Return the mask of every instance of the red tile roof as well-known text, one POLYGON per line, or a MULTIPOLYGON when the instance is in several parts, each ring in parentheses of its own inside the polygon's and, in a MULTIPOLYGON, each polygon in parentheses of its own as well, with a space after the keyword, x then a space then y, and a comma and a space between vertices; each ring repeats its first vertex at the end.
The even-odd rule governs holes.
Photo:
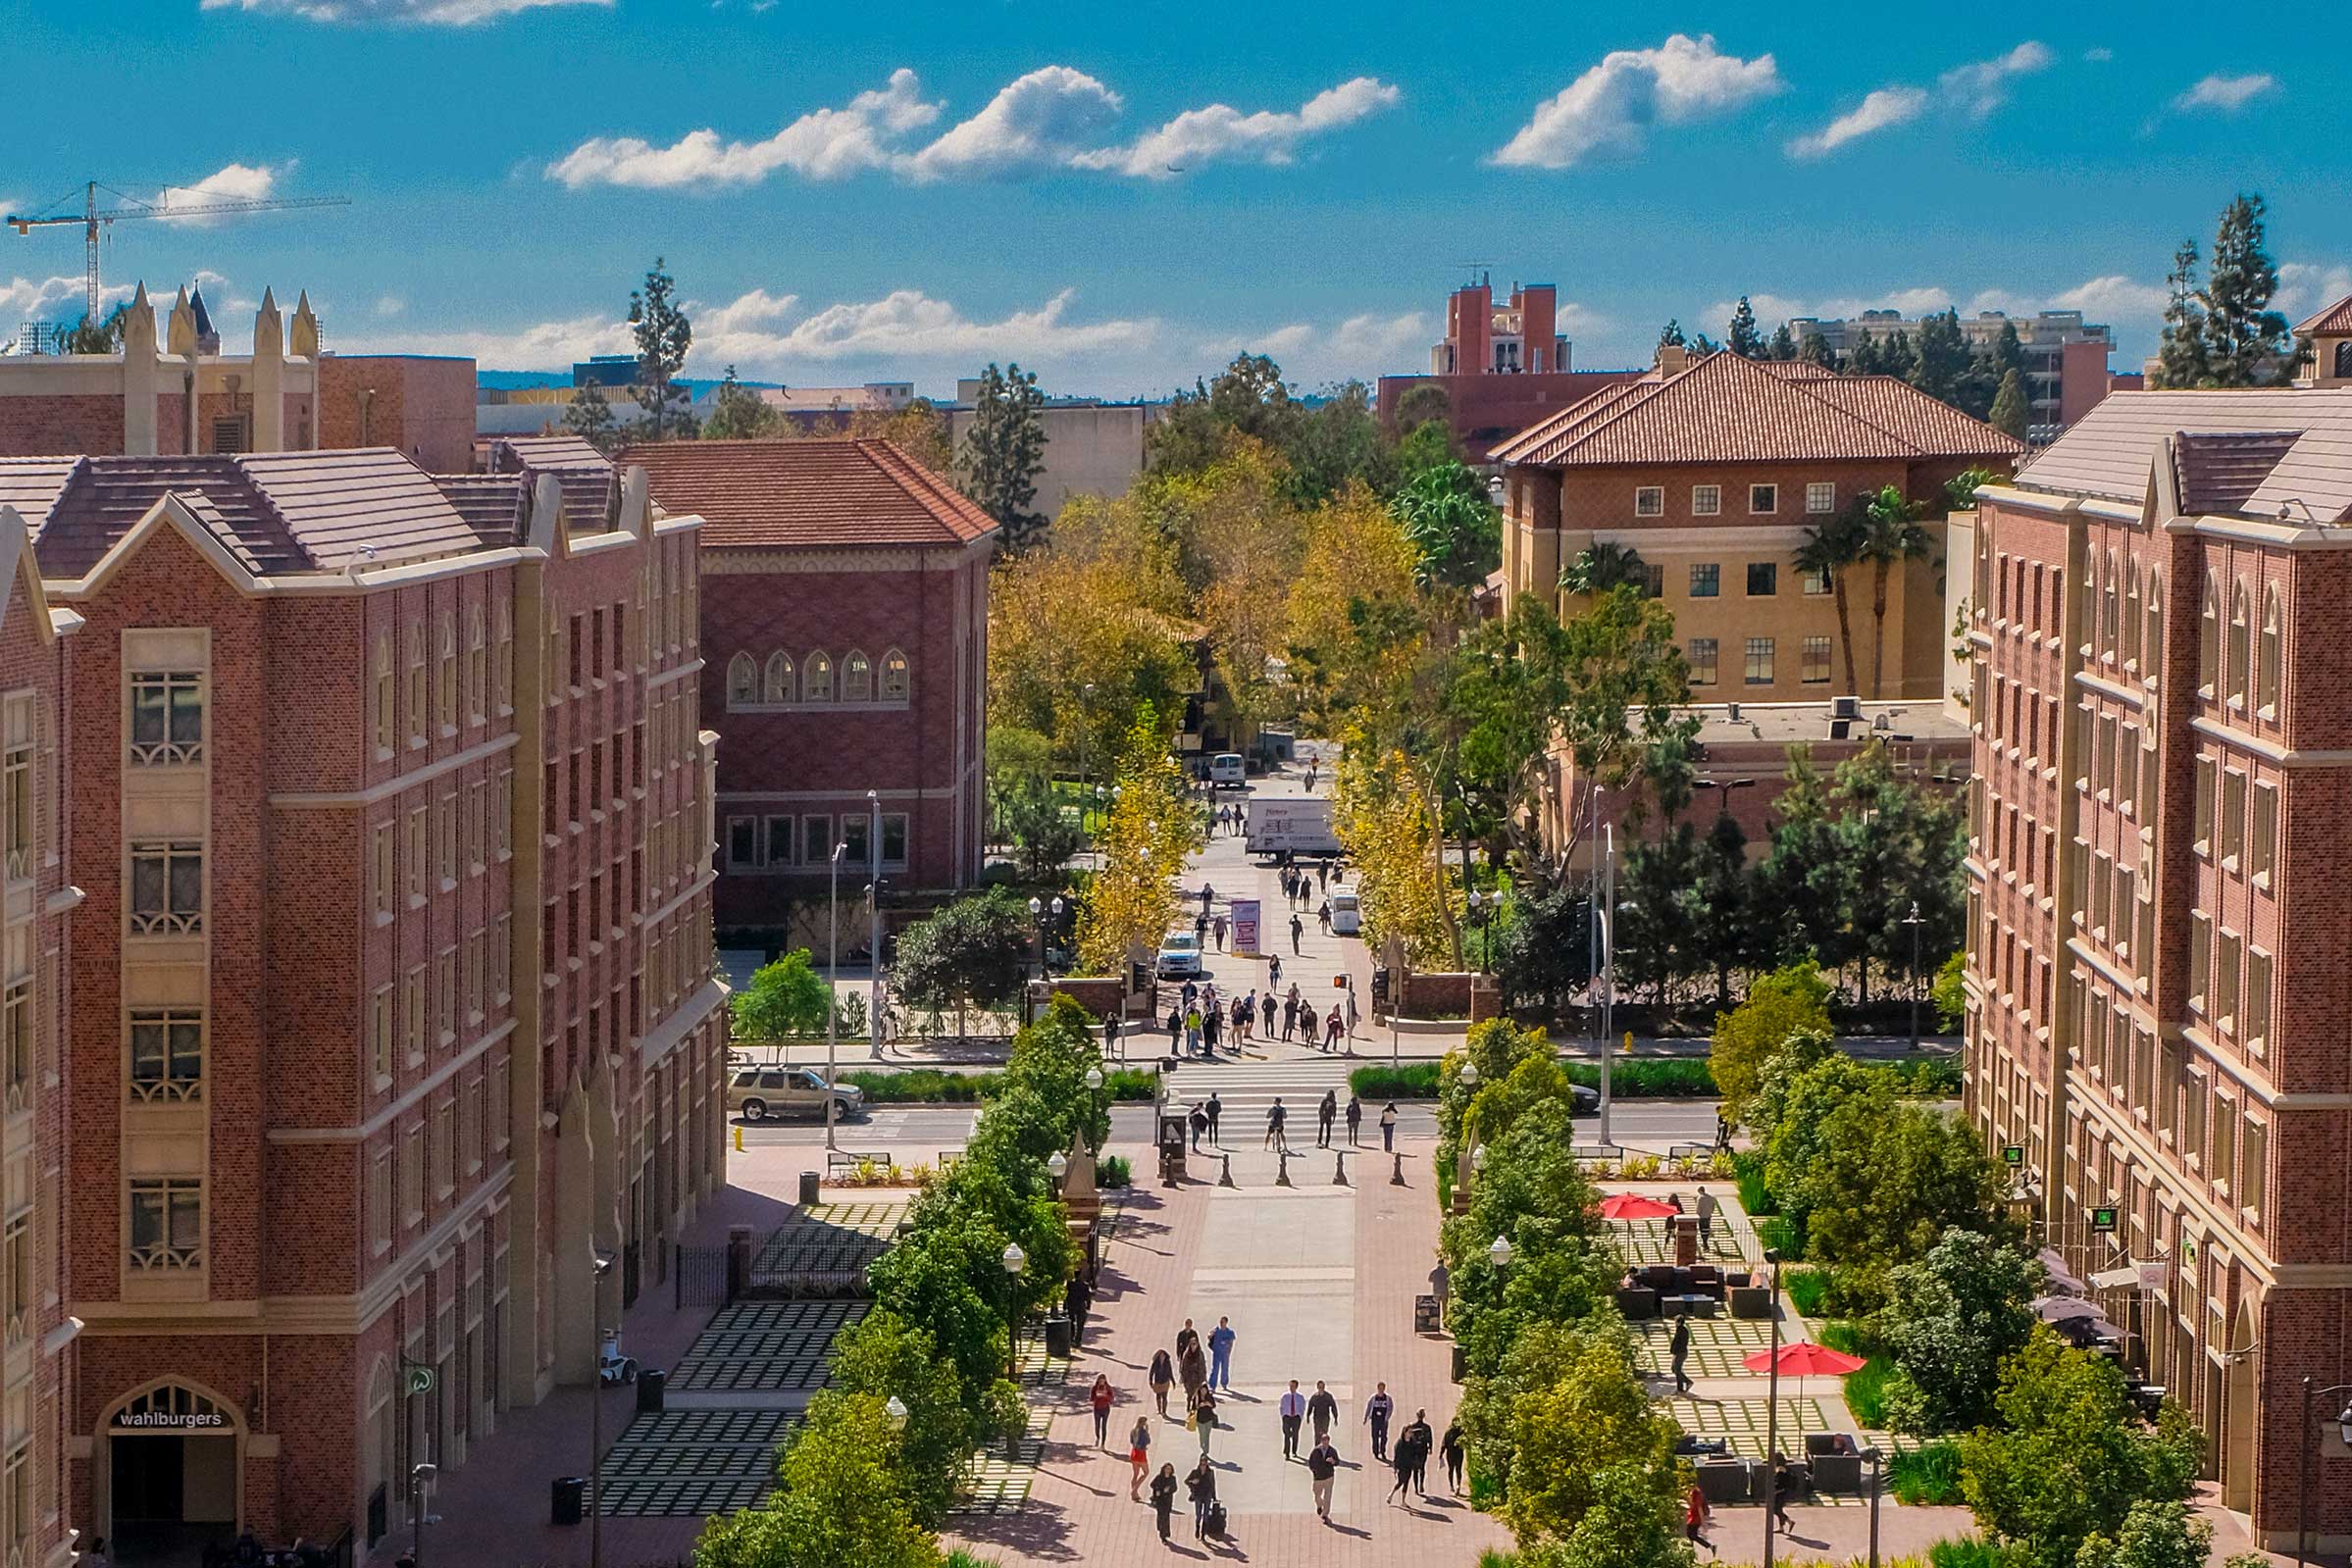
POLYGON ((829 438, 796 440, 681 441, 627 448, 617 461, 645 468, 652 497, 666 513, 701 516, 703 547, 958 546, 990 535, 997 526, 978 507, 886 439, 829 438))
POLYGON ((489 473, 503 475, 547 473, 557 478, 562 494, 563 523, 566 531, 600 531, 608 527, 617 497, 617 477, 613 462, 581 435, 567 433, 547 435, 499 437, 487 443, 489 473))
POLYGON ((2301 438, 2301 430, 2178 431, 2173 440, 2174 471, 2182 509, 2188 515, 2235 514, 2245 510, 2252 497, 2301 438))
POLYGON ((1839 377, 1717 352, 1671 376, 1656 376, 1586 398, 1493 449, 1497 460, 1547 467, 1620 466, 1712 462, 1799 462, 1960 456, 2015 456, 2024 451, 2021 443, 1890 377, 1839 377))
POLYGON ((2298 336, 2352 334, 2352 295, 2348 295, 2322 309, 2291 329, 2298 336))

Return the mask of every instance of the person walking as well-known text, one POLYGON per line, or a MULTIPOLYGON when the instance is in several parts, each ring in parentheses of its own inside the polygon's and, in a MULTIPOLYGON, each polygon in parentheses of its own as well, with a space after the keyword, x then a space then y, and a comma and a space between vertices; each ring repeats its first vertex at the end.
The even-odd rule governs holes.
POLYGON ((1170 1541, 1172 1513, 1178 1486, 1178 1481, 1172 1463, 1162 1463, 1159 1471, 1150 1484, 1150 1504, 1155 1514, 1158 1533, 1164 1543, 1170 1541))
POLYGON ((1217 1327, 1210 1332, 1207 1338, 1210 1354, 1210 1369, 1208 1385, 1211 1389, 1231 1390, 1230 1373, 1231 1352, 1236 1337, 1228 1317, 1221 1316, 1217 1327))
POLYGON ((1148 1374, 1148 1381, 1155 1397, 1157 1412, 1162 1418, 1167 1415, 1168 1392, 1174 1382, 1173 1364, 1168 1350, 1163 1347, 1155 1351, 1148 1374))
POLYGON ((1179 1049, 1184 1022, 1183 1012, 1179 1006, 1172 1006, 1166 1017, 1165 1024, 1169 1038, 1168 1050, 1172 1055, 1179 1049))
POLYGON ((1141 1500, 1142 1488, 1149 1472, 1149 1452, 1151 1437, 1148 1419, 1139 1415, 1129 1436, 1130 1458, 1132 1467, 1131 1488, 1131 1500, 1141 1500))
POLYGON ((1197 949, 1204 950, 1208 939, 1208 916, 1204 913, 1196 917, 1194 924, 1197 949))
POLYGON ((1204 1464, 1209 1458, 1211 1436, 1217 1425, 1215 1401, 1203 1387, 1198 1404, 1192 1413, 1198 1438, 1201 1457, 1204 1464))
POLYGON ((1210 913, 1211 903, 1213 896, 1213 886, 1205 882, 1201 891, 1201 903, 1202 913, 1203 917, 1210 913))
MULTIPOLYGON (((1295 1036, 1298 1008, 1296 997, 1286 999, 1282 1011, 1282 1028, 1281 1038, 1285 1041, 1291 1041, 1295 1036)), ((1272 1002, 1269 995, 1269 1007, 1272 1002)))
POLYGON ((1277 1096, 1267 1111, 1267 1129, 1263 1148, 1273 1148, 1279 1145, 1287 1151, 1287 1140, 1285 1137, 1285 1125, 1287 1118, 1287 1111, 1281 1098, 1277 1096))
POLYGON ((1689 1393, 1694 1384, 1684 1370, 1691 1340, 1688 1316, 1684 1315, 1676 1318, 1670 1340, 1670 1364, 1677 1393, 1689 1393))
POLYGON ((1211 928, 1216 948, 1221 952, 1224 948, 1228 923, 1225 914, 1219 913, 1211 920, 1211 928))
POLYGON ((1099 1374, 1089 1393, 1099 1448, 1107 1448, 1107 1433, 1114 1392, 1106 1375, 1099 1374))
POLYGON ((1204 1455, 1185 1480, 1187 1495, 1192 1505, 1197 1539, 1205 1539, 1210 1511, 1216 1504, 1216 1483, 1213 1467, 1204 1455))
POLYGON ((1284 1457, 1286 1461, 1297 1458, 1301 1428, 1306 1410, 1306 1400, 1300 1391, 1298 1379, 1289 1381, 1288 1390, 1278 1398, 1278 1408, 1284 1446, 1284 1457))
POLYGON ((1201 986, 1196 979, 1187 979, 1180 992, 1182 1004, 1186 1011, 1190 1012, 1201 993, 1201 986))
POLYGON ((1458 1416, 1451 1422, 1440 1443, 1440 1453, 1446 1468, 1450 1493, 1457 1495, 1460 1493, 1464 1461, 1464 1442, 1458 1416))
POLYGON ((1330 1393, 1324 1381, 1318 1379, 1315 1393, 1307 1400, 1307 1413, 1314 1430, 1317 1443, 1323 1442, 1336 1420, 1338 1411, 1336 1397, 1330 1393))
POLYGON ((1398 1118, 1398 1110, 1394 1100, 1385 1103, 1379 1117, 1379 1124, 1383 1139, 1383 1151, 1393 1151, 1395 1131, 1398 1118))
POLYGON ((1290 931, 1295 956, 1302 952, 1301 942, 1304 929, 1303 921, 1295 911, 1290 919, 1290 931))
POLYGON ((1187 1411, 1195 1409, 1204 1396, 1207 1378, 1205 1360, 1197 1338, 1179 1355, 1179 1375, 1184 1387, 1187 1411))
POLYGON ((1406 1444, 1401 1439, 1390 1459, 1394 1483, 1385 1502, 1393 1503, 1404 1497, 1404 1505, 1410 1511, 1409 1487, 1412 1473, 1410 1456, 1406 1444))
POLYGON ((1340 1455, 1326 1438, 1319 1438, 1306 1457, 1315 1511, 1320 1519, 1329 1524, 1333 1486, 1340 1463, 1340 1455))
POLYGON ((1331 909, 1328 899, 1324 898, 1319 904, 1317 914, 1321 935, 1327 936, 1331 935, 1331 909))
POLYGON ((1713 1227, 1720 1206, 1718 1200, 1701 1185, 1697 1189, 1695 1208, 1699 1240, 1703 1251, 1711 1246, 1713 1227))
POLYGON ((1787 1511, 1788 1500, 1794 1490, 1794 1478, 1785 1457, 1775 1452, 1772 1457, 1772 1465, 1769 1489, 1769 1499, 1772 1515, 1782 1529, 1793 1531, 1794 1524, 1787 1511))
POLYGON ((1715 1554, 1716 1547, 1703 1535, 1712 1509, 1701 1487, 1695 1484, 1690 1487, 1685 1500, 1684 1523, 1686 1540, 1692 1544, 1705 1548, 1711 1556, 1715 1554))
POLYGON ((1318 1108, 1318 1147, 1330 1147, 1337 1111, 1336 1089, 1327 1088, 1318 1108))
POLYGON ((1197 1052, 1201 1036, 1202 1016, 1197 1006, 1189 1006, 1184 1018, 1184 1026, 1187 1054, 1197 1052))
POLYGON ((1224 1013, 1211 1001, 1203 1017, 1203 1055, 1213 1056, 1217 1048, 1224 1013))
POLYGON ((1219 1122, 1222 1108, 1219 1094, 1213 1088, 1204 1108, 1207 1116, 1209 1139, 1212 1145, 1220 1145, 1219 1122))
POLYGON ((1360 1099, 1353 1091, 1344 1112, 1348 1133, 1348 1143, 1352 1148, 1359 1144, 1359 1134, 1363 1111, 1360 1099))
POLYGON ((1192 1109, 1188 1118, 1191 1135, 1191 1148, 1194 1153, 1202 1152, 1202 1138, 1207 1130, 1208 1120, 1205 1110, 1197 1103, 1192 1109))
POLYGON ((1434 1434, 1426 1420, 1425 1410, 1416 1409, 1413 1422, 1400 1434, 1400 1443, 1408 1445, 1411 1463, 1410 1476, 1415 1492, 1426 1497, 1425 1479, 1426 1465, 1435 1442, 1434 1434))
POLYGON ((1277 1005, 1270 984, 1268 988, 1263 995, 1260 1003, 1262 1014, 1262 1029, 1270 1038, 1274 1036, 1277 1005))
POLYGON ((1326 1051, 1338 1052, 1345 1028, 1344 1018, 1340 1004, 1334 1003, 1325 1021, 1326 1040, 1326 1051))
POLYGON ((1112 1057, 1120 1037, 1120 1020, 1115 1013, 1104 1018, 1102 1026, 1102 1055, 1106 1060, 1112 1057))
POLYGON ((1366 1402, 1363 1419, 1369 1426, 1374 1459, 1386 1462, 1387 1458, 1389 1429, 1394 1408, 1394 1400, 1387 1391, 1385 1382, 1378 1382, 1375 1392, 1366 1402))

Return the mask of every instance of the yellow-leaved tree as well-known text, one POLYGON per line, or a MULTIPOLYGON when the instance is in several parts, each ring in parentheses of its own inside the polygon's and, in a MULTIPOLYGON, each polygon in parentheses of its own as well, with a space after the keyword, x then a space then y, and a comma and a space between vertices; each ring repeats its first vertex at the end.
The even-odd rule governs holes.
POLYGON ((1116 795, 1098 843, 1102 857, 1076 928, 1081 969, 1095 975, 1122 973, 1134 947, 1153 948, 1178 915, 1178 881, 1187 855, 1202 845, 1203 832, 1199 812, 1191 803, 1185 776, 1169 752, 1170 730, 1150 702, 1137 709, 1119 755, 1115 779, 1116 795))
POLYGON ((1392 934, 1403 940, 1407 960, 1418 967, 1456 961, 1448 901, 1456 896, 1442 876, 1442 847, 1429 802, 1401 751, 1373 752, 1367 747, 1351 743, 1333 780, 1333 828, 1353 862, 1370 942, 1381 952, 1392 934))
POLYGON ((1287 596, 1287 654, 1302 718, 1334 735, 1364 713, 1402 713, 1431 650, 1413 577, 1417 556, 1399 522, 1367 487, 1355 482, 1307 517, 1303 556, 1287 596))

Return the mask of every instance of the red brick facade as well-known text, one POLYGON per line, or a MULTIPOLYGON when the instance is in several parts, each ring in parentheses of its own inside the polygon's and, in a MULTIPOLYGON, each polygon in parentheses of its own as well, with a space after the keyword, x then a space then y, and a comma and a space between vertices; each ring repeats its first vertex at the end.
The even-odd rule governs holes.
POLYGON ((320 357, 316 444, 324 448, 384 446, 398 448, 431 473, 463 473, 471 467, 475 428, 476 363, 469 359, 409 355, 346 356, 330 352, 320 357))
POLYGON ((2352 709, 2339 696, 2352 673, 2352 559, 2329 525, 2351 515, 2337 480, 2292 454, 2352 429, 2352 393, 2119 393, 1981 508, 1970 613, 1977 786, 1971 825, 1967 1108, 1992 1143, 2020 1145, 2047 1239, 2079 1275, 2143 1263, 2145 1283, 2100 1291, 2131 1368, 2191 1408, 2208 1437, 2208 1471, 2272 1549, 2290 1550, 2305 1464, 2314 1479, 2312 1525, 2328 1552, 2352 1543, 2352 1457, 2331 1435, 2340 1395, 2325 1400, 2323 1431, 2302 1426, 2300 1386, 2352 1379, 2352 1244, 2344 1151, 2352 1142, 2352 1087, 2343 1041, 2352 1026, 2352 973, 2342 949, 2352 880, 2341 825, 2352 808, 2352 709), (2091 1230, 2092 1209, 2119 1209, 2113 1237, 2091 1230))

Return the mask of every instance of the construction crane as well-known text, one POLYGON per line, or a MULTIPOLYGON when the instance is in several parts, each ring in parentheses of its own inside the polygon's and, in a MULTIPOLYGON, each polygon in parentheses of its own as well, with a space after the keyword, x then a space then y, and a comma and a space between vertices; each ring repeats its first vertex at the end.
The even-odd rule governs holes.
POLYGON ((348 198, 332 196, 280 199, 216 196, 196 186, 180 193, 195 200, 183 203, 172 202, 169 188, 161 201, 150 203, 93 180, 85 182, 79 213, 64 209, 74 198, 64 195, 37 215, 8 214, 0 222, 25 236, 37 228, 79 226, 84 229, 87 321, 98 322, 101 299, 100 239, 114 222, 137 219, 192 218, 260 212, 299 210, 350 205, 348 198), (98 200, 101 190, 124 204, 102 209, 98 200))

